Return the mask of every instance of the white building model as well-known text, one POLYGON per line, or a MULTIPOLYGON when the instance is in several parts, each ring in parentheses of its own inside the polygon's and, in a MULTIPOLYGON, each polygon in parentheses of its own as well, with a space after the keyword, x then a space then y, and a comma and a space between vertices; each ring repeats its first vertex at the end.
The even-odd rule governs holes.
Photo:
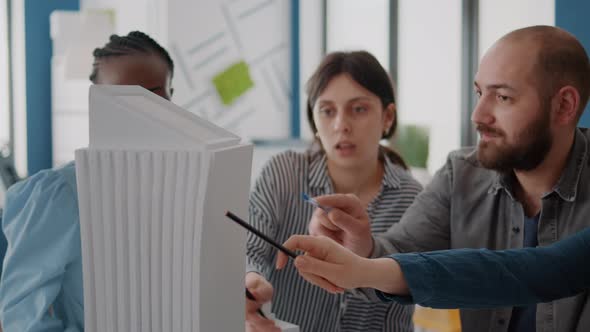
POLYGON ((94 85, 90 92, 90 147, 76 151, 76 161, 83 256, 85 331, 140 331, 144 332, 179 331, 244 331, 244 284, 246 232, 224 216, 227 210, 247 219, 251 169, 252 145, 240 144, 239 137, 198 117, 141 87, 94 85))

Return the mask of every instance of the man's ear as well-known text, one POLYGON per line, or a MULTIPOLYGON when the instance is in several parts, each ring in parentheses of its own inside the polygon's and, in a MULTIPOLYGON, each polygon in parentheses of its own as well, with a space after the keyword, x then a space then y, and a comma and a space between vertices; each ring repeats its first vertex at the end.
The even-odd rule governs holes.
POLYGON ((562 87, 555 96, 555 103, 557 107, 554 119, 559 124, 565 125, 577 122, 578 116, 578 109, 580 106, 580 95, 577 89, 570 85, 562 87))

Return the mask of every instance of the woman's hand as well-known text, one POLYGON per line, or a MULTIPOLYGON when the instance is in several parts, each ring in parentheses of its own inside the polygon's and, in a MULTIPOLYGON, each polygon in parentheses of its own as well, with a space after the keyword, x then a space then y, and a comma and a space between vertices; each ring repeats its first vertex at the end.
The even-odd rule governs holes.
POLYGON ((272 299, 273 291, 272 285, 261 275, 255 272, 250 272, 246 274, 246 287, 252 294, 256 300, 246 299, 246 332, 280 332, 280 329, 275 324, 273 320, 261 316, 258 311, 264 303, 268 302, 272 299))

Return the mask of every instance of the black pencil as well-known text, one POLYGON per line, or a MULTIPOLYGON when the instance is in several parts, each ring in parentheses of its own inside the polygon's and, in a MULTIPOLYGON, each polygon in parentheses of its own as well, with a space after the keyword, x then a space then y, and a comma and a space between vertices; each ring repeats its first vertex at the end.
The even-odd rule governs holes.
POLYGON ((226 216, 256 235, 264 240, 287 255, 294 259, 297 257, 297 254, 271 239, 261 232, 253 227, 243 220, 227 210, 226 216))
MULTIPOLYGON (((256 301, 256 299, 250 291, 247 288, 245 289, 246 297, 249 299, 253 301, 256 301)), ((262 308, 258 308, 257 310, 258 314, 264 318, 268 318, 267 317, 261 309, 262 308)))

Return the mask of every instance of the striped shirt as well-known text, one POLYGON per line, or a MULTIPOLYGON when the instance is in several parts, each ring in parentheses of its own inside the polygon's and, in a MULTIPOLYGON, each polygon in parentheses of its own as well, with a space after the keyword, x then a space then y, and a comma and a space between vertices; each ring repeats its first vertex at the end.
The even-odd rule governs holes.
MULTIPOLYGON (((285 269, 277 271, 273 268, 277 250, 249 233, 247 245, 248 261, 248 272, 254 271, 263 275, 275 288, 271 307, 277 318, 299 325, 302 332, 357 331, 413 331, 412 319, 413 307, 390 303, 371 302, 354 296, 349 292, 334 295, 308 283, 300 277, 290 261, 285 269)), ((325 154, 321 152, 309 152, 300 153, 288 151, 274 157, 265 165, 250 196, 249 220, 252 225, 282 244, 293 234, 308 234, 308 222, 312 217, 313 206, 304 202, 301 197, 302 192, 315 196, 335 193, 328 172, 325 154)), ((399 220, 421 189, 421 185, 411 177, 409 172, 385 158, 384 173, 380 192, 366 208, 372 224, 371 229, 374 234, 383 232, 399 220)))

